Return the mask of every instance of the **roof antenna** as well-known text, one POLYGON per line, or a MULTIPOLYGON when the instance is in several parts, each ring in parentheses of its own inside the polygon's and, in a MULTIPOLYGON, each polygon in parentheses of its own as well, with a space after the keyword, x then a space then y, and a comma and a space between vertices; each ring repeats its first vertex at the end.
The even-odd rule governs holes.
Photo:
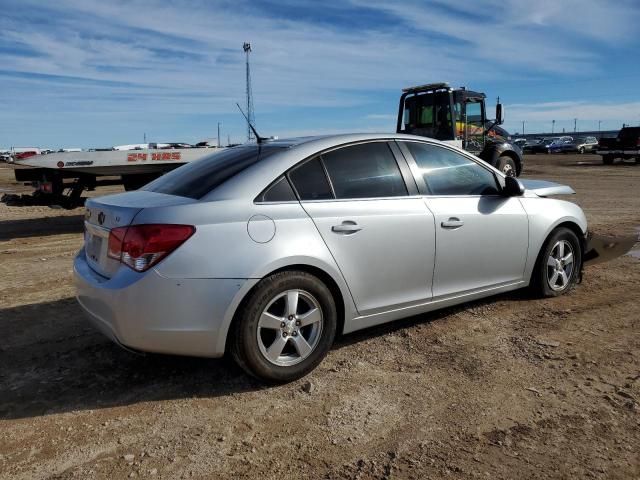
POLYGON ((247 116, 242 109, 238 103, 236 103, 237 106, 243 116, 246 120, 249 127, 255 136, 258 144, 262 144, 263 142, 267 140, 267 138, 263 137, 260 136, 254 127, 249 120, 247 116))

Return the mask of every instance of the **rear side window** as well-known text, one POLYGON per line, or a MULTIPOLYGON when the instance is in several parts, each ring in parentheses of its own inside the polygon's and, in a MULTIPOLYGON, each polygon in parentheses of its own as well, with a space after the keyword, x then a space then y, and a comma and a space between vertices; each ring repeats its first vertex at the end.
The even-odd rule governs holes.
POLYGON ((415 160, 422 174, 430 194, 435 195, 495 195, 499 193, 495 177, 492 172, 473 161, 454 151, 439 146, 412 142, 405 142, 415 160))
POLYGON ((306 162, 290 171, 289 177, 301 200, 318 200, 333 199, 333 194, 325 174, 324 169, 318 157, 306 162))
POLYGON ((281 177, 256 198, 256 202, 277 202, 298 201, 289 182, 286 177, 281 177))
POLYGON ((162 176, 141 189, 144 190, 196 199, 200 199, 217 187, 237 174, 254 164, 280 151, 282 147, 270 147, 251 145, 231 148, 211 155, 200 160, 189 163, 162 176))
POLYGON ((375 142, 341 148, 322 155, 322 157, 337 199, 369 198, 403 196, 408 194, 405 184, 396 161, 388 145, 381 142, 375 142))

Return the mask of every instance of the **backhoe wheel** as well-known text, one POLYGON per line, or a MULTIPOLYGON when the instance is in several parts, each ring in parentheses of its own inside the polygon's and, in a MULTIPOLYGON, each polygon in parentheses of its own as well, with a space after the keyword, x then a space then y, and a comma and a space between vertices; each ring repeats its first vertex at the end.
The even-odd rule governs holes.
POLYGON ((511 176, 515 177, 517 173, 515 161, 509 156, 504 155, 499 157, 497 167, 501 172, 507 176, 511 176))
POLYGON ((579 278, 582 266, 582 252, 580 240, 573 231, 564 227, 559 227, 552 232, 543 246, 540 252, 532 275, 531 286, 535 294, 542 297, 553 297, 561 295, 567 292, 575 285, 579 278))
POLYGON ((274 274, 263 279, 249 296, 229 333, 231 352, 237 364, 249 374, 261 380, 271 383, 284 383, 298 379, 313 370, 327 354, 335 338, 337 322, 337 312, 334 299, 328 287, 316 277, 308 273, 300 271, 287 271, 274 274))

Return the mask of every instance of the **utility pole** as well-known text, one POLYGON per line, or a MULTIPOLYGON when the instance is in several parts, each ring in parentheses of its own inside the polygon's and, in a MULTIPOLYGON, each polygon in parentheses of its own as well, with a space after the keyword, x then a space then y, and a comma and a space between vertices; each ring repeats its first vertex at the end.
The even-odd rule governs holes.
POLYGON ((231 144, 230 139, 230 135, 228 134, 227 142, 227 146, 229 146, 231 144))
POLYGON ((577 131, 577 118, 574 118, 574 133, 578 132, 577 131))
POLYGON ((553 135, 555 127, 555 122, 557 121, 553 120, 552 121, 552 130, 551 132, 553 135))
POLYGON ((525 133, 525 121, 522 121, 522 134, 524 137, 525 133))
POLYGON ((219 148, 221 147, 220 138, 220 128, 221 122, 217 122, 217 147, 219 148))
POLYGON ((601 120, 598 120, 598 132, 600 135, 601 127, 601 120))
POLYGON ((143 133, 143 143, 147 143, 146 140, 146 133, 147 132, 143 133))
POLYGON ((247 138, 250 142, 253 138, 253 133, 250 125, 256 126, 255 125, 253 107, 253 103, 251 81, 250 68, 249 55, 251 52, 251 44, 246 41, 243 45, 243 50, 246 56, 246 100, 247 130, 247 138))

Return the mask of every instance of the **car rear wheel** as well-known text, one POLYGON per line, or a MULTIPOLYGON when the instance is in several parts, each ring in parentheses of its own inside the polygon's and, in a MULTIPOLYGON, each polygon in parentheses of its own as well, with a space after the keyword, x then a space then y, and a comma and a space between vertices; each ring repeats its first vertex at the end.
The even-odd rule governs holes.
POLYGON ((584 147, 580 147, 579 152, 580 154, 584 154, 585 153, 585 149, 584 147))
POLYGON ((539 254, 536 265, 533 272, 531 285, 535 293, 543 297, 552 297, 561 295, 567 292, 575 285, 579 278, 582 266, 582 251, 580 241, 573 231, 563 226, 553 231, 545 243, 539 254))
POLYGON ((262 280, 251 294, 240 311, 230 335, 231 352, 238 365, 251 375, 267 382, 282 383, 295 380, 307 374, 319 364, 329 351, 336 335, 337 315, 335 302, 330 291, 324 283, 309 273, 298 271, 288 271, 274 274, 262 280))
POLYGON ((515 177, 517 172, 516 167, 515 161, 509 156, 504 155, 498 158, 498 168, 501 172, 507 176, 511 176, 515 177))
POLYGON ((609 155, 606 155, 602 157, 602 160, 605 165, 612 165, 614 161, 614 159, 613 157, 609 155))

